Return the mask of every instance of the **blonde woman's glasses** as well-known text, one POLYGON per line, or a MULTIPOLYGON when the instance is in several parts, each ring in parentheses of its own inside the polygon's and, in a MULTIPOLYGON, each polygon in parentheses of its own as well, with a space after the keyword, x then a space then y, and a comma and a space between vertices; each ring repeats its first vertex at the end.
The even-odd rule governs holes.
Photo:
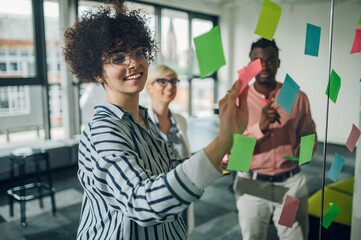
POLYGON ((166 87, 169 82, 172 86, 176 87, 179 82, 179 80, 175 78, 171 79, 170 79, 159 78, 157 79, 151 83, 154 84, 156 82, 162 87, 166 87))

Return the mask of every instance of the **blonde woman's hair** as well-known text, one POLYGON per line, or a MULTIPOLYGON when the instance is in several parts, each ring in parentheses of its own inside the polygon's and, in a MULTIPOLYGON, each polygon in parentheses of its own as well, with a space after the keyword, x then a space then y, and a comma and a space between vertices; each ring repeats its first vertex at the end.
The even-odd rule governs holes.
POLYGON ((177 78, 178 78, 177 74, 174 70, 169 67, 165 65, 158 65, 151 69, 151 70, 148 75, 148 79, 147 84, 151 84, 152 83, 160 76, 176 75, 174 76, 177 78))

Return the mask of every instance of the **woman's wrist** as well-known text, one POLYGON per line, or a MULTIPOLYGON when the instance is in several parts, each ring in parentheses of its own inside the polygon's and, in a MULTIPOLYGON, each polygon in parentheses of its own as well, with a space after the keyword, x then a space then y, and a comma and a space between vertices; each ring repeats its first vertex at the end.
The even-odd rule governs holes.
POLYGON ((223 139, 218 136, 209 144, 209 145, 204 148, 204 151, 208 158, 216 169, 218 169, 222 160, 223 156, 228 152, 231 147, 231 145, 232 143, 223 139))

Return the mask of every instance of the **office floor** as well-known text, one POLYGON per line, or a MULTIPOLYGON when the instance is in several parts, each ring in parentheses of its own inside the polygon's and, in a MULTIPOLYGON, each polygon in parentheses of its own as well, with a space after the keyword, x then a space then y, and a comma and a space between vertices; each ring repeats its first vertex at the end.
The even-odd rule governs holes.
MULTIPOLYGON (((8 213, 7 197, 5 193, 11 183, 5 181, 0 183, 0 239, 7 240, 60 239, 75 239, 76 232, 79 219, 82 191, 81 187, 76 176, 77 167, 75 166, 63 169, 59 169, 53 172, 54 185, 57 191, 56 196, 56 201, 58 208, 58 212, 56 216, 51 215, 50 201, 46 202, 43 210, 40 209, 37 201, 32 201, 27 203, 27 227, 21 227, 19 217, 18 205, 16 202, 15 215, 12 219, 8 213)), ((233 195, 229 190, 229 186, 232 182, 232 174, 223 176, 206 189, 204 194, 200 200, 195 203, 196 227, 194 231, 189 237, 190 240, 235 239, 242 239, 241 234, 241 230, 237 222, 237 212, 233 195)), ((307 178, 307 184, 311 195, 321 187, 322 159, 323 146, 319 145, 313 160, 309 164, 302 166, 302 170, 305 174, 307 178)), ((351 153, 344 146, 332 145, 328 145, 327 168, 328 170, 336 152, 345 159, 345 164, 339 177, 338 181, 352 177, 354 173, 355 155, 351 153)), ((271 224, 268 231, 268 239, 278 239, 274 228, 271 224)), ((326 184, 331 183, 326 177, 326 184)))

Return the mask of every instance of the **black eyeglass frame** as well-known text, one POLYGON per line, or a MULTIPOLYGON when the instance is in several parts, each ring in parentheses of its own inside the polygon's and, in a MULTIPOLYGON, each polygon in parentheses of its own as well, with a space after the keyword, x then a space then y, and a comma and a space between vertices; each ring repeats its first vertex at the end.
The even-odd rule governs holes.
POLYGON ((166 87, 169 82, 172 86, 177 87, 177 86, 180 81, 180 80, 176 78, 168 79, 170 80, 162 78, 158 78, 152 82, 153 85, 156 81, 160 86, 165 87, 166 87))

